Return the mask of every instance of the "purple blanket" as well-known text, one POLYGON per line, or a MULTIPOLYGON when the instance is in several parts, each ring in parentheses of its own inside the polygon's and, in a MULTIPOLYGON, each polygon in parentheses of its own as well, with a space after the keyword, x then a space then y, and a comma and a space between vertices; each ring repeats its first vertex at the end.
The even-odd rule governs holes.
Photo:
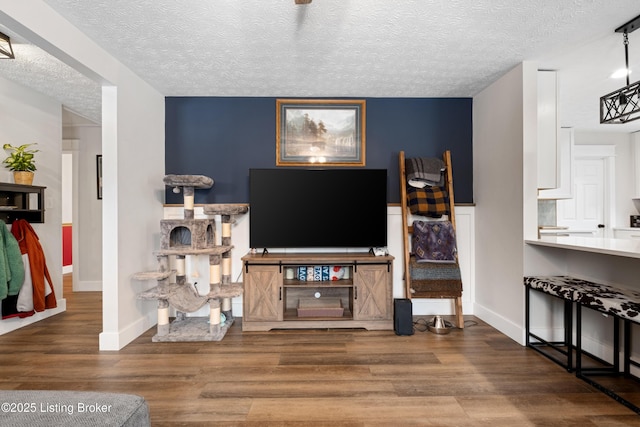
POLYGON ((455 232, 450 221, 413 221, 412 248, 412 252, 418 262, 456 263, 456 245, 455 232))

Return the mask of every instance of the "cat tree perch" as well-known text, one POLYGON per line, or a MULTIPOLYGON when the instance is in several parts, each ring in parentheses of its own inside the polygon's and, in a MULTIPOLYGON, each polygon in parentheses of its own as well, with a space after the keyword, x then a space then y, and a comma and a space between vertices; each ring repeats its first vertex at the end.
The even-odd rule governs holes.
POLYGON ((216 245, 216 229, 215 218, 194 218, 194 199, 195 189, 207 189, 213 186, 212 178, 200 175, 166 175, 163 180, 165 184, 174 188, 174 192, 183 192, 184 204, 184 219, 163 219, 160 223, 161 231, 160 250, 155 253, 158 263, 158 271, 135 273, 134 280, 157 280, 157 286, 138 295, 139 299, 158 300, 158 320, 157 333, 153 338, 153 342, 178 341, 220 341, 234 321, 231 309, 231 299, 241 295, 243 290, 242 283, 231 283, 231 227, 234 215, 241 215, 248 211, 248 206, 219 204, 205 205, 203 209, 204 214, 210 216, 220 215, 222 226, 221 245, 216 245), (196 287, 186 281, 186 256, 209 256, 209 292, 202 296, 196 287), (190 317, 185 315, 196 311, 209 304, 209 317, 190 317), (169 313, 172 306, 176 311, 176 318, 170 323, 169 313), (170 257, 174 258, 175 269, 170 269, 170 257))

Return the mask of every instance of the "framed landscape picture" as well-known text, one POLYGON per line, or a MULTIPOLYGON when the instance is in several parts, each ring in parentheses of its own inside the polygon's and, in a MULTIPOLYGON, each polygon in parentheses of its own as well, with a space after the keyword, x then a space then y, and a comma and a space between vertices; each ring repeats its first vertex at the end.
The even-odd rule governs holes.
POLYGON ((286 99, 276 99, 276 166, 365 166, 365 119, 366 107, 365 100, 286 99))

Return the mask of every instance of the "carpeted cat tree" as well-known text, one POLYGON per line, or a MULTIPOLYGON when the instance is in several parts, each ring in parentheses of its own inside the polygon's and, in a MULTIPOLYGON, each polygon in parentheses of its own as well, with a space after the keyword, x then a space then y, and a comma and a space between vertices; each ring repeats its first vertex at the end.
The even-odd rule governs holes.
POLYGON ((158 300, 158 320, 157 333, 153 338, 153 342, 196 341, 220 341, 234 321, 231 309, 231 298, 240 296, 243 290, 242 283, 231 283, 231 228, 234 216, 248 212, 248 206, 217 204, 205 205, 203 211, 206 216, 221 216, 222 229, 221 244, 216 245, 216 227, 215 218, 194 219, 194 190, 212 188, 213 182, 211 178, 200 175, 166 175, 163 180, 165 184, 174 188, 174 192, 183 191, 184 201, 184 219, 161 219, 161 233, 160 250, 156 252, 159 267, 157 271, 136 273, 133 277, 138 280, 157 280, 157 286, 138 295, 139 299, 158 300), (205 256, 209 256, 209 292, 202 296, 195 287, 186 280, 185 262, 187 257, 205 256), (207 304, 209 305, 209 317, 190 317, 185 314, 197 311, 207 304), (169 313, 172 306, 176 311, 175 318, 171 323, 169 313), (174 257, 175 270, 170 270, 170 257, 174 257))

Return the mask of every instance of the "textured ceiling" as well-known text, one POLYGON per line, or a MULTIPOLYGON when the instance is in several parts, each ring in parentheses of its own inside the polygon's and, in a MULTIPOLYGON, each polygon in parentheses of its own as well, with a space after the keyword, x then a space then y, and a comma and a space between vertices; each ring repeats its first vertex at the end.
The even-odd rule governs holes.
POLYGON ((99 123, 101 114, 101 87, 96 83, 50 55, 16 35, 10 30, 0 25, 0 31, 10 36, 16 60, 0 59, 0 76, 36 90, 62 102, 65 108, 91 120, 99 123))
MULTIPOLYGON (((598 97, 625 84, 624 80, 612 81, 608 75, 625 64, 622 36, 613 32, 615 28, 640 14, 640 2, 634 0, 542 0, 314 0, 310 5, 295 5, 293 0, 202 1, 198 0, 115 0, 102 2, 81 0, 44 0, 54 9, 166 96, 419 97, 472 97, 523 60, 536 61, 541 68, 558 69, 560 73, 562 124, 582 128, 612 130, 611 126, 598 125, 598 97)), ((17 61, 0 61, 0 75, 34 87, 61 100, 70 109, 99 122, 100 87, 52 59, 24 59, 16 48, 17 61)), ((640 35, 630 34, 630 60, 640 65, 640 35)), ((632 131, 634 124, 613 126, 617 130, 632 131)))

